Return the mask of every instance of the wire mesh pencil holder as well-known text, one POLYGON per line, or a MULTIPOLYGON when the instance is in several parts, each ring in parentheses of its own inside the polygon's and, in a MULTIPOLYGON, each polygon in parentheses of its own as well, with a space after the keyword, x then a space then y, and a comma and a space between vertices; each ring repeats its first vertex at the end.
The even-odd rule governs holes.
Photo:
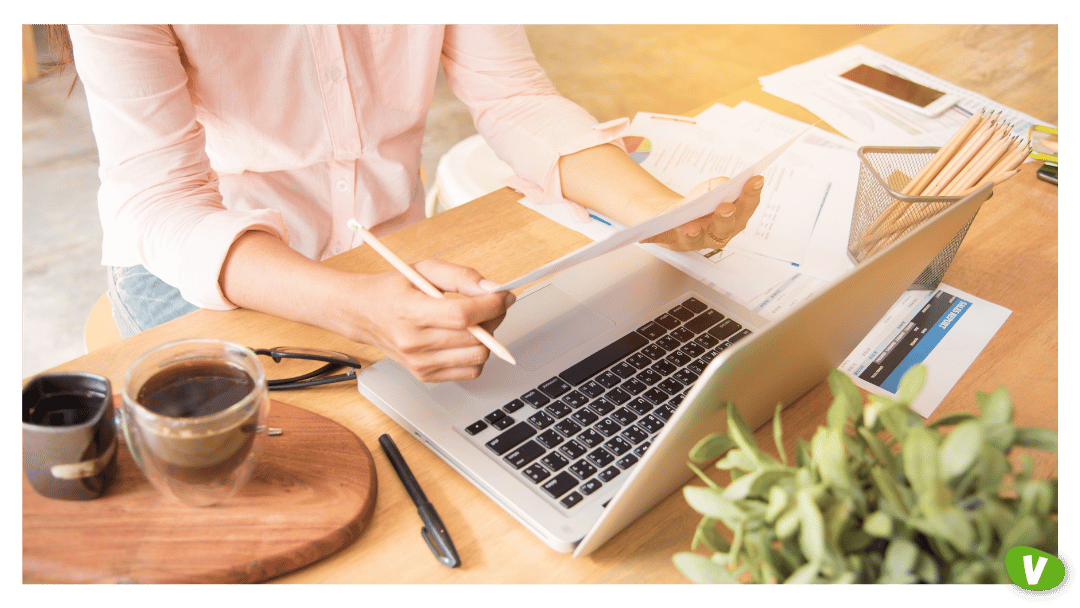
MULTIPOLYGON (((857 263, 876 253, 961 198, 956 196, 910 196, 899 193, 904 187, 933 157, 939 148, 931 147, 864 147, 859 148, 860 172, 848 243, 848 256, 857 263)), ((972 217, 914 282, 913 286, 931 289, 938 287, 974 219, 972 217)))

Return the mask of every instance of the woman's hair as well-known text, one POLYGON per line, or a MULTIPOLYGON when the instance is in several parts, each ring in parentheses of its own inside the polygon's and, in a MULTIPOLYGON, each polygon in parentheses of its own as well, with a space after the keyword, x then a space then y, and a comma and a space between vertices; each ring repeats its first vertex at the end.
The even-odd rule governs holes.
MULTIPOLYGON (((72 45, 67 24, 47 24, 47 39, 50 45, 56 52, 56 56, 44 64, 48 73, 59 73, 74 63, 72 45)), ((73 91, 78 78, 77 72, 68 95, 73 91)))

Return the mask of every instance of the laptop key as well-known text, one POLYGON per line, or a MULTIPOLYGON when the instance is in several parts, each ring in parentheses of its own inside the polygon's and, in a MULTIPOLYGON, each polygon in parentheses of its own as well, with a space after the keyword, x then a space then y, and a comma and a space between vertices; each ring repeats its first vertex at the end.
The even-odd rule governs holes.
POLYGON ((696 334, 700 334, 725 318, 722 314, 715 310, 709 309, 690 321, 685 323, 684 326, 692 331, 696 334))
POLYGON ((607 389, 595 379, 587 382, 579 387, 580 391, 589 398, 595 398, 602 394, 607 389))
POLYGON ((661 383, 661 384, 651 389, 644 394, 643 397, 648 400, 654 405, 660 405, 668 401, 670 394, 663 389, 664 383, 661 383))
POLYGON ((619 363, 611 368, 612 371, 621 378, 625 379, 634 375, 638 369, 624 361, 619 363))
POLYGON ((484 415, 484 420, 492 424, 499 419, 507 417, 505 413, 501 410, 496 410, 485 416, 484 415))
POLYGON ((599 478, 605 482, 609 482, 613 479, 619 475, 620 471, 617 467, 611 466, 600 473, 599 478))
POLYGON ((527 419, 532 425, 541 430, 546 428, 554 423, 555 419, 543 411, 541 411, 534 414, 527 419))
POLYGON ((669 330, 673 329, 680 326, 682 322, 677 318, 667 313, 663 313, 654 320, 658 324, 669 330))
POLYGON ((678 348, 682 343, 674 337, 669 335, 661 338, 654 342, 654 344, 669 352, 678 348))
POLYGON ((504 430, 509 427, 513 425, 515 421, 511 416, 505 416, 492 423, 492 427, 498 430, 504 430))
POLYGON ((569 464, 569 460, 557 452, 551 452, 543 457, 540 462, 553 471, 558 471, 569 464))
POLYGON ((590 477, 597 472, 597 468, 586 460, 582 458, 570 466, 569 471, 582 480, 584 480, 590 477))
POLYGON ((550 402, 550 399, 539 390, 533 389, 522 396, 522 400, 528 403, 533 407, 538 409, 550 402))
POLYGON ((626 361, 639 370, 648 367, 652 362, 651 358, 642 353, 638 352, 627 358, 626 361))
POLYGON ((679 319, 680 321, 685 322, 691 319, 695 316, 695 313, 680 305, 677 305, 669 311, 669 314, 679 319))
POLYGON ((649 434, 636 426, 630 426, 623 431, 620 435, 636 445, 649 437, 649 434))
POLYGON ((513 413, 521 409, 526 404, 520 399, 515 399, 503 406, 503 410, 507 413, 513 413))
POLYGON ((638 447, 634 449, 633 453, 640 458, 644 455, 647 450, 651 445, 651 441, 642 444, 638 446, 638 447))
POLYGON ((563 442, 564 440, 563 436, 556 432, 555 430, 549 429, 540 434, 537 438, 538 441, 549 449, 553 449, 563 442))
POLYGON ((611 414, 612 418, 624 426, 629 425, 637 419, 637 415, 625 407, 624 407, 617 410, 611 414))
POLYGON ((593 493, 601 488, 603 484, 599 480, 594 478, 582 484, 579 488, 580 492, 585 495, 589 495, 593 493))
POLYGON ((716 345, 720 343, 719 339, 707 333, 702 333, 695 338, 694 342, 707 349, 715 347, 716 345))
POLYGON ((470 435, 475 435, 480 432, 487 428, 488 424, 481 420, 471 424, 464 429, 470 435))
POLYGON ((655 362, 651 368, 663 376, 666 376, 672 373, 678 369, 676 366, 664 359, 662 359, 655 362))
POLYGON ((605 371, 597 376, 594 380, 606 389, 610 389, 618 385, 622 379, 611 371, 605 371))
POLYGON ((746 329, 742 329, 727 339, 729 342, 734 343, 751 334, 750 330, 746 329))
POLYGON ((733 334, 739 331, 742 327, 740 324, 729 318, 728 317, 707 331, 709 334, 720 340, 726 340, 733 334))
POLYGON ((687 386, 693 384, 700 375, 688 369, 683 369, 672 375, 672 378, 677 380, 687 386))
POLYGON ((583 499, 583 497, 580 493, 575 491, 570 493, 560 501, 561 505, 568 509, 573 507, 580 503, 583 499))
POLYGON ((588 402, 589 398, 580 392, 573 390, 563 396, 561 400, 565 403, 576 409, 588 402))
POLYGON ((571 459, 579 457, 587 453, 587 449, 576 440, 570 440, 558 450, 571 459))
POLYGON ((653 361, 661 359, 665 356, 667 351, 663 348, 653 342, 638 352, 646 356, 653 361))
POLYGON ((616 465, 625 470, 634 464, 638 463, 638 457, 631 454, 629 454, 621 458, 616 461, 616 465))
POLYGON ((640 398, 636 398, 627 404, 626 407, 630 409, 639 415, 643 416, 648 413, 653 409, 654 405, 646 399, 640 398))
POLYGON ((610 418, 604 418, 597 423, 593 428, 608 437, 611 437, 620 431, 622 427, 620 424, 610 418))
POLYGON ((560 400, 553 402, 546 407, 543 411, 550 415, 555 419, 560 419, 570 414, 574 410, 570 406, 560 400))
POLYGON ((620 388, 617 388, 610 391, 605 395, 605 399, 616 405, 620 405, 628 401, 632 398, 630 394, 620 388))
POLYGON ((529 440, 519 446, 504 457, 504 460, 514 468, 518 469, 538 458, 546 452, 545 448, 533 440, 529 440))
POLYGON ((575 439, 588 448, 592 448, 600 444, 605 439, 604 436, 594 429, 589 428, 579 434, 575 439))
POLYGON ((578 485, 578 480, 568 472, 565 471, 554 476, 554 477, 542 484, 541 488, 547 493, 554 498, 559 498, 574 488, 578 485))
POLYGON ((684 344, 683 345, 680 350, 691 357, 696 358, 705 352, 706 348, 692 341, 684 344))
POLYGON ((636 331, 650 340, 654 340, 667 333, 668 329, 653 321, 650 321, 636 330, 636 331))
POLYGON ((525 422, 521 422, 506 430, 485 444, 488 448, 500 456, 504 455, 512 449, 537 433, 536 429, 525 422))
POLYGON ((636 379, 650 386, 658 382, 664 378, 657 370, 651 369, 646 369, 639 373, 636 379))
POLYGON ((587 408, 584 408, 574 413, 571 417, 583 426, 587 426, 596 421, 599 417, 597 414, 587 408))
POLYGON ((695 337, 695 333, 685 327, 680 327, 670 332, 670 335, 681 342, 685 343, 686 342, 693 339, 695 337))
POLYGON ((552 398, 557 398, 571 389, 571 386, 558 377, 554 377, 543 383, 538 387, 544 394, 552 398))
POLYGON ((523 471, 523 475, 535 483, 538 483, 549 477, 551 474, 548 470, 538 464, 532 464, 523 471))
POLYGON ((682 303, 682 306, 696 314, 699 314, 709 308, 708 306, 695 298, 691 297, 682 303))
POLYGON ((604 444, 605 448, 617 456, 621 456, 631 450, 634 446, 628 441, 621 437, 615 437, 604 444))
POLYGON ((632 395, 637 395, 646 390, 648 386, 636 378, 632 378, 623 383, 621 387, 623 390, 632 395))
POLYGON ((617 408, 617 405, 604 398, 596 400, 589 404, 588 409, 602 416, 606 415, 617 408))
POLYGON ((603 449, 603 447, 598 447, 588 454, 587 459, 598 467, 603 467, 614 461, 615 457, 609 452, 603 449))
POLYGON ((636 332, 631 332, 562 372, 559 377, 572 385, 576 386, 649 343, 649 340, 636 332))
POLYGON ((651 434, 658 432, 664 425, 665 421, 651 414, 638 421, 637 425, 639 426, 651 434))
POLYGON ((560 433, 569 438, 579 432, 583 428, 579 424, 568 418, 557 422, 554 428, 560 433))

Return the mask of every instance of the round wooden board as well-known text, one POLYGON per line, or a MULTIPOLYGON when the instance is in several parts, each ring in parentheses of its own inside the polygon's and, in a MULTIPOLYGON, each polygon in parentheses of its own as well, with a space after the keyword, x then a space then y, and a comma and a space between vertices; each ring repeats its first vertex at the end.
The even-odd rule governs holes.
POLYGON ((23 582, 58 583, 246 583, 262 581, 308 565, 345 547, 361 534, 373 514, 377 490, 376 473, 371 453, 354 433, 334 421, 295 406, 273 400, 267 426, 281 428, 283 435, 265 437, 264 451, 252 480, 235 496, 219 506, 206 508, 187 507, 163 496, 141 475, 123 441, 119 441, 117 478, 104 496, 91 501, 62 501, 38 496, 23 474, 23 582))

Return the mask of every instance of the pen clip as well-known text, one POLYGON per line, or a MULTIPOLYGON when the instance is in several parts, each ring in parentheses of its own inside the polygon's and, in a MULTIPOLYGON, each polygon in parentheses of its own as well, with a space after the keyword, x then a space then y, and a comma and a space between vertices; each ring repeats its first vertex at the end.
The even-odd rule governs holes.
POLYGON ((437 559, 445 565, 452 568, 459 566, 461 562, 455 548, 438 515, 428 503, 417 509, 425 525, 421 528, 421 535, 437 559))

